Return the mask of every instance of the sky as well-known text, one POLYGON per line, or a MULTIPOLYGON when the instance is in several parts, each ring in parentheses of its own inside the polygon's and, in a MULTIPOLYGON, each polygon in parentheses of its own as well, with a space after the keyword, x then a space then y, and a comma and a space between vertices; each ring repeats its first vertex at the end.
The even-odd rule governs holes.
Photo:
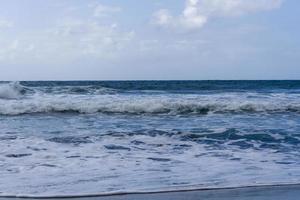
POLYGON ((300 0, 294 0, 42 0, 0 0, 0 80, 155 80, 168 80, 255 79, 300 79, 300 0))

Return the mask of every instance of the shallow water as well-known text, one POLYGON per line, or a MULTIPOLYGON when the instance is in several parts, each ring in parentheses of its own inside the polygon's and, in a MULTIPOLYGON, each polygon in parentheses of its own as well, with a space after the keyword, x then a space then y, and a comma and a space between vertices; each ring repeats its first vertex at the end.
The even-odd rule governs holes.
POLYGON ((140 82, 34 82, 0 83, 0 195, 12 194, 49 195, 83 194, 125 191, 151 191, 190 188, 224 187, 267 184, 300 183, 300 81, 172 81, 166 82, 152 81, 140 82))

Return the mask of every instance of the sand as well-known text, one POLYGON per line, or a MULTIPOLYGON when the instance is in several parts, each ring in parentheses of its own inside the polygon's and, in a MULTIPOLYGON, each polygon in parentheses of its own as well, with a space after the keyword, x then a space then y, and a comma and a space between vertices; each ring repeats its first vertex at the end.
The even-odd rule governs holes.
MULTIPOLYGON (((171 192, 147 193, 135 194, 123 194, 102 196, 80 197, 72 197, 64 198, 60 197, 54 198, 57 200, 69 199, 78 200, 141 200, 202 200, 200 199, 209 200, 272 200, 300 200, 300 185, 287 185, 285 186, 270 186, 252 187, 224 189, 202 190, 185 191, 171 192)), ((21 198, 9 197, 0 197, 0 200, 16 200, 21 198)), ((28 199, 35 199, 33 198, 25 198, 28 199)), ((52 199, 50 198, 42 198, 45 199, 52 199)), ((41 198, 34 198, 37 199, 43 199, 41 198)))

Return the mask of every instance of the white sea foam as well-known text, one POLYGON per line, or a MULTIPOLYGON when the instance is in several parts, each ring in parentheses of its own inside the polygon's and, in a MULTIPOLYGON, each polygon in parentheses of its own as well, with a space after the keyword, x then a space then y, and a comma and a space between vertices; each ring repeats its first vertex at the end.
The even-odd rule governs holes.
MULTIPOLYGON (((36 93, 28 98, 15 99, 8 101, 4 99, 0 99, 0 114, 5 115, 14 115, 36 113, 63 112, 92 113, 123 114, 167 114, 171 115, 182 114, 199 114, 222 113, 249 113, 264 112, 268 113, 281 112, 289 112, 300 113, 300 102, 297 95, 282 96, 282 95, 265 98, 258 96, 255 98, 247 98, 247 96, 242 96, 238 94, 222 95, 187 95, 183 96, 174 94, 172 95, 121 95, 72 95, 36 93)), ((7 85, 1 88, 8 88, 3 90, 2 95, 9 99, 19 97, 20 93, 16 86, 7 85)))
POLYGON ((6 164, 0 166, 1 177, 0 192, 18 196, 26 195, 31 196, 80 195, 85 194, 126 191, 153 191, 178 188, 196 188, 231 187, 247 185, 290 183, 298 181, 300 172, 297 164, 291 165, 287 168, 283 165, 274 162, 284 160, 287 155, 277 154, 267 149, 256 150, 250 149, 244 150, 231 146, 224 146, 220 149, 208 150, 206 146, 188 141, 181 141, 177 138, 165 136, 159 136, 153 137, 145 135, 132 135, 134 136, 117 138, 108 136, 101 139, 90 137, 93 142, 80 145, 65 144, 46 140, 41 136, 21 137, 14 140, 1 141, 0 159, 6 164), (121 149, 108 149, 104 146, 112 144, 127 147, 131 150, 121 149), (133 145, 130 141, 142 141, 145 143, 138 145, 133 145), (6 156, 11 155, 29 155, 22 157, 6 156), (181 145, 187 145, 182 149, 176 149, 181 145))
MULTIPOLYGON (((237 91, 184 91, 132 90, 128 87, 117 85, 118 90, 103 87, 97 84, 71 82, 65 83, 55 82, 43 83, 22 82, 24 83, 0 83, 0 197, 6 195, 35 197, 48 196, 96 194, 137 191, 141 192, 197 188, 233 187, 237 186, 288 183, 300 183, 300 154, 298 150, 300 146, 300 95, 298 91, 237 91)), ((102 84, 113 88, 115 85, 102 84)))
POLYGON ((19 83, 20 82, 12 82, 10 83, 0 84, 0 99, 16 99, 20 97, 22 92, 23 88, 19 83))

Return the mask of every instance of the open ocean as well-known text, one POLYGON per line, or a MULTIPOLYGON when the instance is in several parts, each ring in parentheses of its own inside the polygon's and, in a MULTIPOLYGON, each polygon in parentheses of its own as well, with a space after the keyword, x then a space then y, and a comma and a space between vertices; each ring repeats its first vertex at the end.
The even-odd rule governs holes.
POLYGON ((300 183, 300 81, 90 81, 50 82, 0 82, 0 196, 13 195, 45 196, 94 194, 137 191, 137 192, 209 188, 288 184, 300 183))

